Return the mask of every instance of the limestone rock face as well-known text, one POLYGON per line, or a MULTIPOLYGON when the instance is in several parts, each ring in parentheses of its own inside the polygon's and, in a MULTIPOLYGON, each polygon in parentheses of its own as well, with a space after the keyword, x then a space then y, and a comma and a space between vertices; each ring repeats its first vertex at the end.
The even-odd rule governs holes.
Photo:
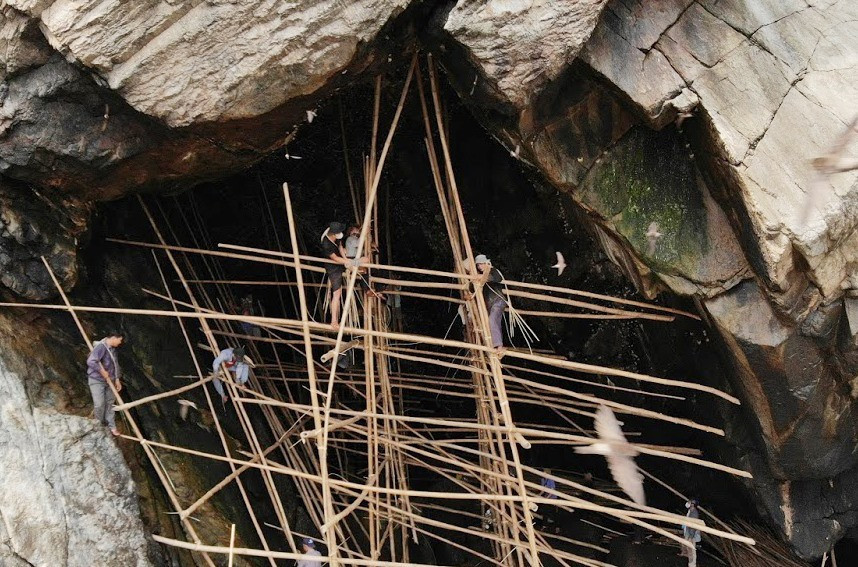
POLYGON ((854 116, 854 106, 846 102, 858 95, 858 40, 855 3, 841 1, 816 3, 769 1, 755 3, 753 11, 741 2, 670 0, 662 9, 672 6, 675 19, 663 18, 656 27, 651 20, 627 17, 635 13, 632 1, 616 0, 607 7, 606 14, 582 58, 619 89, 651 120, 657 121, 662 106, 674 98, 678 91, 689 90, 699 99, 699 114, 708 141, 701 155, 711 162, 712 176, 731 186, 730 200, 749 223, 748 252, 760 262, 761 276, 770 282, 767 289, 776 294, 795 286, 794 265, 805 262, 809 266, 803 275, 816 286, 824 299, 836 297, 858 250, 851 238, 858 219, 855 212, 858 172, 844 173, 822 180, 823 188, 815 190, 811 159, 823 153, 854 116), (610 58, 605 53, 623 54, 630 50, 648 49, 644 65, 632 66, 622 57, 610 58), (809 202, 808 194, 819 195, 809 202))
POLYGON ((625 257, 621 263, 628 266, 627 274, 640 276, 637 282, 639 289, 657 289, 659 281, 653 281, 652 271, 676 293, 706 297, 721 293, 750 275, 750 269, 723 212, 709 193, 709 189, 678 139, 666 132, 658 133, 643 127, 636 127, 623 137, 594 164, 581 184, 578 197, 601 227, 603 247, 612 248, 616 258, 625 257), (640 251, 638 256, 624 251, 630 248, 640 251), (618 245, 612 245, 610 235, 622 242, 618 245), (656 236, 647 236, 652 230, 656 236))
POLYGON ((76 238, 80 236, 89 218, 89 210, 73 199, 49 201, 37 199, 37 194, 24 187, 0 182, 0 283, 20 296, 30 299, 45 299, 54 295, 57 291, 41 259, 42 255, 47 259, 60 282, 65 285, 75 283, 80 269, 77 256, 78 249, 76 238))
POLYGON ((98 74, 135 109, 172 127, 260 116, 296 98, 314 93, 334 75, 347 69, 361 44, 373 38, 383 25, 409 5, 409 0, 364 0, 356 1, 326 0, 308 3, 233 1, 205 2, 194 0, 172 2, 145 0, 130 7, 126 1, 115 0, 92 5, 71 0, 44 1, 12 0, 5 2, 37 19, 52 46, 98 74))
POLYGON ((0 495, 0 564, 12 566, 58 566, 79 567, 111 564, 144 567, 151 565, 148 556, 148 543, 140 518, 136 493, 129 469, 109 433, 93 420, 30 406, 20 375, 10 371, 0 357, 0 495))
POLYGON ((563 2, 543 2, 536 0, 465 0, 456 3, 445 19, 443 28, 455 41, 465 47, 472 62, 489 84, 482 87, 497 93, 502 100, 519 108, 527 104, 531 97, 562 72, 582 48, 592 32, 602 10, 607 0, 578 0, 563 2))

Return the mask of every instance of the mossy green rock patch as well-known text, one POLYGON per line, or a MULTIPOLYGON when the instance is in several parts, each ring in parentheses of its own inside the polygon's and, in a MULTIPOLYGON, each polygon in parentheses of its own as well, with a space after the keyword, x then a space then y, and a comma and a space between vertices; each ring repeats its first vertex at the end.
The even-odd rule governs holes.
POLYGON ((622 236, 634 250, 636 255, 655 272, 685 279, 699 288, 716 288, 738 277, 746 268, 744 256, 733 235, 725 215, 711 197, 695 166, 689 150, 675 130, 669 129, 658 132, 642 127, 636 127, 627 134, 593 166, 582 185, 578 199, 586 206, 600 215, 605 226, 622 236), (646 235, 654 222, 661 236, 651 242, 646 235))

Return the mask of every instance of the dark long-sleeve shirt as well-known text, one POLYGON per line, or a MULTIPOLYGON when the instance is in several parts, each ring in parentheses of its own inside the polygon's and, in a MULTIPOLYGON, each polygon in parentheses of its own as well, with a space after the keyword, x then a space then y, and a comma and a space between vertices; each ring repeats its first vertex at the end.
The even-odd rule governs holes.
POLYGON ((100 372, 101 365, 103 366, 111 378, 115 380, 119 378, 119 368, 117 363, 115 350, 107 346, 103 340, 96 343, 87 360, 87 374, 90 379, 101 381, 104 380, 100 372))

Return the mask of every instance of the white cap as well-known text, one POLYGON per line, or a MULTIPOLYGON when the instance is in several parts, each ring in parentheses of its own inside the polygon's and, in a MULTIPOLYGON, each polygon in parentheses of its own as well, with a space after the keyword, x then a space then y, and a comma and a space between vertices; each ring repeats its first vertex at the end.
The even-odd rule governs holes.
POLYGON ((475 260, 475 264, 485 264, 490 263, 490 260, 484 254, 480 254, 476 256, 475 260))

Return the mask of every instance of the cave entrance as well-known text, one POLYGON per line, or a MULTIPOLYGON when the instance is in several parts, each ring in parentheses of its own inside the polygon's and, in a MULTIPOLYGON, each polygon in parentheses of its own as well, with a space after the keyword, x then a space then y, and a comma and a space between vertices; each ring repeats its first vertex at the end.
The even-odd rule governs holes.
MULTIPOLYGON (((546 563, 572 561, 591 566, 608 551, 600 543, 604 529, 629 531, 627 510, 644 505, 636 487, 625 484, 619 493, 602 459, 573 457, 572 447, 588 443, 595 409, 605 405, 622 414, 627 431, 648 422, 706 432, 711 426, 668 416, 677 388, 726 397, 705 386, 650 378, 648 374, 578 363, 582 356, 605 357, 626 368, 642 364, 618 351, 587 346, 597 324, 621 324, 631 333, 640 320, 663 325, 682 311, 570 289, 570 285, 627 295, 628 287, 574 220, 578 214, 569 198, 544 185, 509 151, 492 142, 447 87, 431 88, 423 106, 414 83, 400 114, 395 111, 409 75, 401 70, 379 89, 375 83, 354 86, 323 107, 308 111, 308 121, 283 149, 245 173, 168 198, 143 200, 168 246, 155 247, 167 289, 149 290, 147 302, 204 317, 184 327, 191 355, 203 369, 222 348, 245 345, 254 364, 247 385, 225 377, 227 399, 223 404, 212 394, 206 369, 182 377, 202 387, 180 391, 242 447, 238 451, 225 439, 220 451, 249 472, 260 492, 253 500, 240 490, 249 521, 241 536, 265 549, 296 550, 299 537, 312 536, 341 557, 420 564, 479 562, 526 565, 535 553, 546 563), (363 233, 374 242, 363 251, 372 258, 367 272, 346 272, 385 297, 348 286, 346 318, 338 334, 329 327, 325 308, 329 285, 317 247, 328 222, 356 223, 365 207, 365 186, 374 197, 363 233), (507 280, 508 297, 536 336, 523 342, 523 327, 503 333, 507 351, 502 358, 493 352, 485 298, 471 293, 462 260, 479 252, 493 258, 507 280), (371 164, 381 162, 386 129, 398 114, 399 123, 377 184, 371 164), (306 327, 292 246, 293 232, 301 256, 306 327), (551 275, 557 252, 565 252, 569 265, 563 276, 551 275), (321 357, 349 346, 342 366, 321 357), (283 181, 288 182, 294 221, 287 221, 283 181), (396 327, 392 298, 400 297, 402 327, 396 327), (474 249, 466 247, 465 225, 474 249)), ((134 237, 130 226, 114 227, 113 236, 151 242, 150 226, 134 237)), ((242 475, 222 468, 220 478, 239 484, 242 475)), ((204 455, 194 455, 198 467, 212 466, 204 455)), ((676 528, 678 519, 666 515, 661 521, 676 528)), ((680 449, 659 457, 675 458, 680 449)), ((168 392, 181 389, 171 380, 168 392)))

